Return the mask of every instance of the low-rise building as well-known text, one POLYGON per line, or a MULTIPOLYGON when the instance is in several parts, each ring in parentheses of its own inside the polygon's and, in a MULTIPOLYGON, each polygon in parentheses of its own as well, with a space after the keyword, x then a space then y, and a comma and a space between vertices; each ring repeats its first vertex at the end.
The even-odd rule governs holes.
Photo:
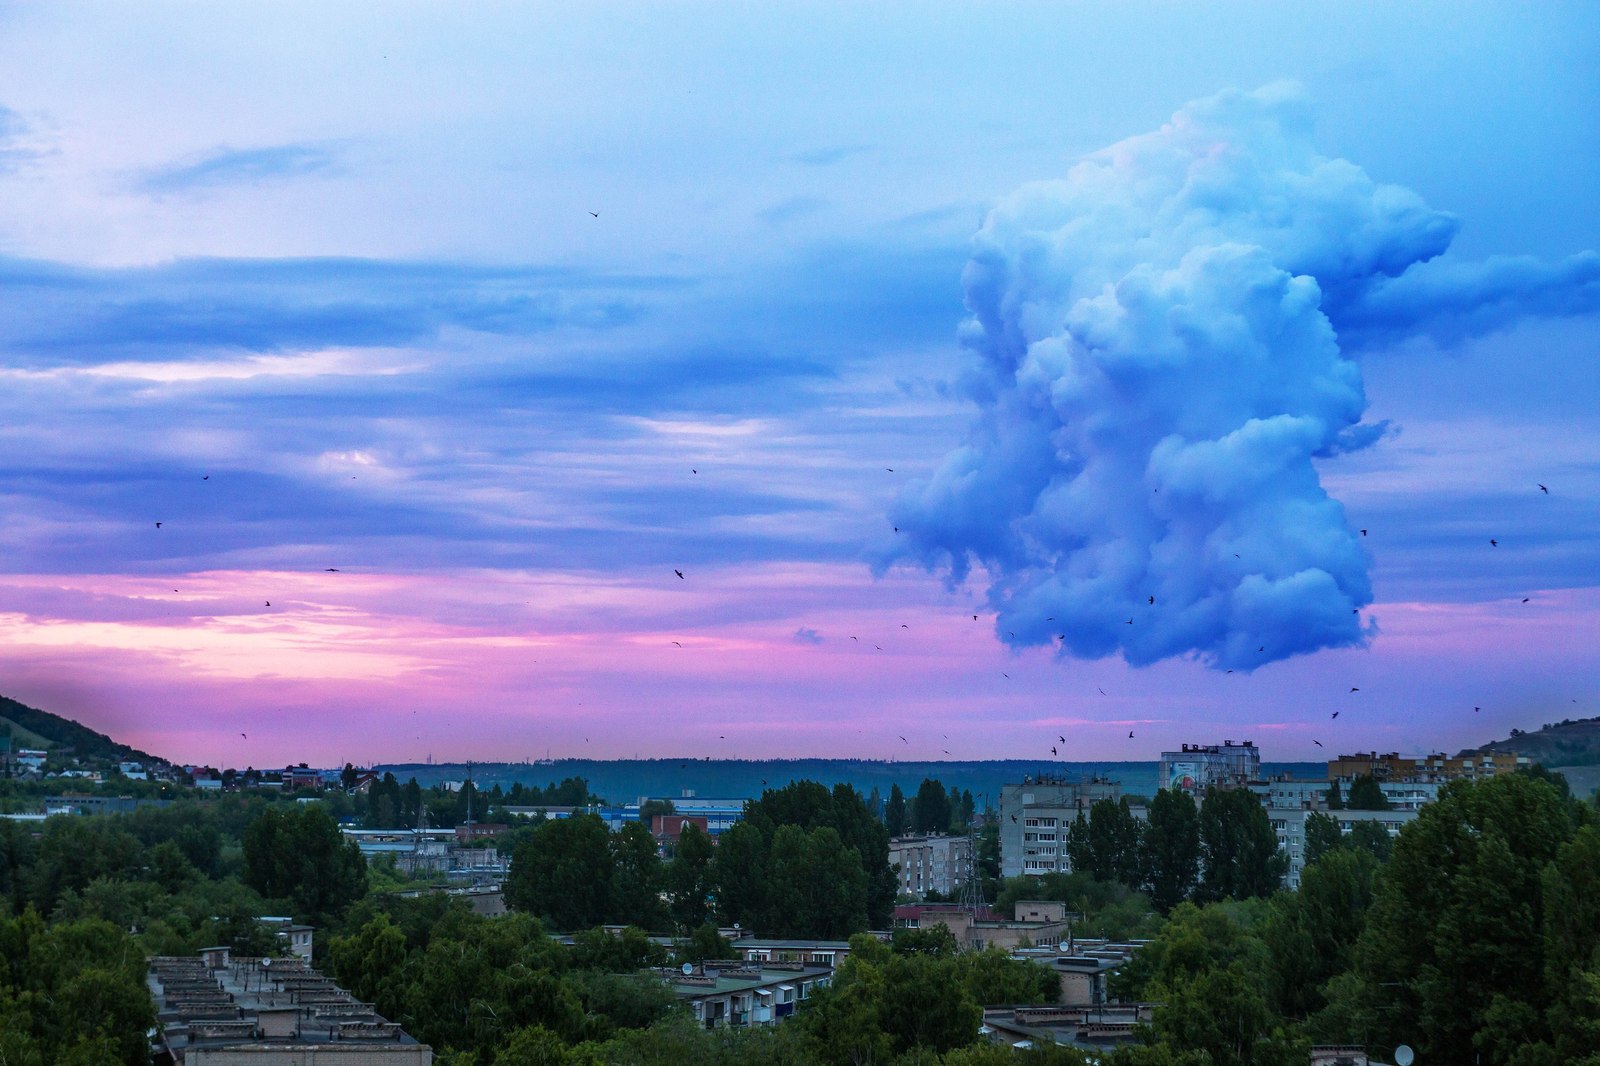
POLYGON ((792 1015, 815 990, 832 982, 833 967, 808 965, 801 963, 751 963, 729 960, 724 962, 712 961, 678 970, 666 969, 656 971, 689 1007, 698 1023, 709 1029, 774 1024, 792 1015))
POLYGON ((1027 1049, 1036 1045, 1057 1044, 1089 1051, 1101 1051, 1133 1040, 1138 1026, 1152 1021, 1155 1004, 1131 1003, 1094 1006, 1040 1005, 992 1007, 984 1010, 980 1035, 994 1043, 1003 1043, 1018 1049, 1027 1049))
POLYGON ((942 925, 947 928, 960 948, 972 950, 981 950, 992 947, 1008 950, 1026 947, 1056 948, 1070 936, 1070 916, 1063 911, 1061 917, 1035 921, 1007 918, 987 908, 971 908, 950 904, 914 904, 895 907, 893 919, 896 928, 916 929, 942 925))
POLYGON ((734 949, 744 962, 763 965, 771 962, 798 963, 813 966, 838 967, 848 956, 851 950, 848 941, 835 940, 780 939, 747 937, 736 937, 731 940, 734 949))
POLYGON ((152 1032, 151 1054, 155 1066, 432 1066, 431 1050, 299 959, 231 958, 227 948, 209 948, 194 956, 152 958, 147 983, 156 1004, 157 1026, 152 1032))

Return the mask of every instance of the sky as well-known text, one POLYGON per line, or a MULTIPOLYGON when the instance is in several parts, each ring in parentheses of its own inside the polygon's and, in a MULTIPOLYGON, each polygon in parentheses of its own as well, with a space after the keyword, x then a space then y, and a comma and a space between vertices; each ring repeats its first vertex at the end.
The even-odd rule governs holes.
POLYGON ((142 4, 0 4, 0 691, 176 761, 225 765, 642 756, 788 757, 1152 759, 1179 744, 1253 739, 1269 760, 1312 760, 1340 751, 1452 751, 1600 708, 1600 10, 1586 4, 1124 4, 142 4))

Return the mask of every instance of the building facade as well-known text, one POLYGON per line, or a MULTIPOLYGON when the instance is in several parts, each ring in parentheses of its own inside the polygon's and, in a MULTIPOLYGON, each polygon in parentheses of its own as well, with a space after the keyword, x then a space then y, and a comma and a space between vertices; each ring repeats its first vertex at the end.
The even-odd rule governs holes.
POLYGON ((1238 744, 1226 739, 1222 745, 1183 744, 1179 752, 1162 752, 1159 763, 1158 787, 1180 790, 1198 800, 1203 797, 1207 788, 1238 788, 1259 780, 1261 762, 1259 749, 1249 740, 1238 744))
POLYGON ((1034 876, 1071 870, 1065 847, 1067 828, 1099 799, 1119 800, 1121 795, 1120 783, 1097 777, 1076 780, 1041 776, 1037 778, 1026 778, 1019 784, 1002 786, 999 803, 1001 877, 1034 876))
POLYGON ((888 862, 897 869, 900 894, 921 898, 932 892, 951 897, 971 880, 972 850, 970 837, 945 835, 918 835, 892 838, 889 843, 888 862))

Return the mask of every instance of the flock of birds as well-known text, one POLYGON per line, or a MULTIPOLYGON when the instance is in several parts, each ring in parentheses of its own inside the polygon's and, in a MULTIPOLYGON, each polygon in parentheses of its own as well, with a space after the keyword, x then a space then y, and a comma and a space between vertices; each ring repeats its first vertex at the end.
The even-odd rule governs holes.
MULTIPOLYGON (((1052 757, 1060 758, 1060 748, 1053 743, 1049 749, 1052 757)), ((1541 494, 1549 496, 1549 489, 1545 484, 1535 483, 1541 494)), ((1151 593, 1147 598, 1147 605, 1153 608, 1156 604, 1156 597, 1151 593)), ((1490 548, 1499 548, 1498 537, 1490 537, 1489 542, 1490 548)), ((684 571, 674 568, 673 573, 681 580, 686 580, 684 571)), ((1335 721, 1340 717, 1341 711, 1333 710, 1329 721, 1335 721)), ((910 742, 906 736, 897 734, 898 739, 909 748, 910 742)), ((1369 528, 1359 528, 1359 534, 1364 538, 1369 536, 1369 528)), ((1067 742, 1064 735, 1058 735, 1058 745, 1065 746, 1067 742)), ((1313 738, 1312 743, 1319 748, 1326 747, 1321 740, 1313 738)), ((1351 686, 1348 693, 1353 694, 1361 692, 1359 686, 1351 686)), ((1128 739, 1136 739, 1135 731, 1130 729, 1127 735, 1128 739)), ((1124 624, 1135 625, 1135 619, 1129 617, 1124 624)), ((1096 687, 1101 696, 1107 695, 1103 687, 1096 687)), ((1522 597, 1521 603, 1531 603, 1531 597, 1522 597)), ((1482 706, 1473 706, 1474 714, 1482 711, 1482 706)), ((1064 642, 1067 638, 1066 634, 1060 634, 1057 639, 1064 642)), ((860 637, 851 634, 851 641, 860 642, 860 637)), ((1264 645, 1257 648, 1258 653, 1265 654, 1264 645)), ((973 622, 979 621, 979 615, 971 614, 973 622)), ((873 643, 875 650, 883 650, 881 645, 873 643)), ((941 749, 945 755, 951 755, 949 749, 941 749)), ((900 528, 896 525, 893 530, 896 534, 900 533, 900 528)), ((1002 672, 1002 677, 1010 679, 1009 673, 1002 672)), ((683 647, 679 641, 673 641, 674 646, 683 647)), ((1234 669, 1227 669, 1225 674, 1234 674, 1234 669)), ((901 629, 909 629, 908 624, 902 623, 901 629)), ((886 472, 894 472, 892 467, 885 467, 886 472)), ((1015 631, 1008 633, 1013 639, 1016 635, 1015 631)), ((1360 608, 1355 608, 1354 613, 1360 614, 1360 608)), ((1055 621, 1053 615, 1045 621, 1055 621)), ((719 736, 719 740, 726 740, 726 736, 719 736)), ((692 473, 699 473, 696 468, 692 473)))
MULTIPOLYGON (((1067 742, 1064 735, 1058 735, 1057 744, 1052 744, 1049 749, 1052 757, 1060 758, 1060 746, 1065 746, 1067 742)), ((672 573, 681 581, 688 580, 683 569, 673 568, 672 573)), ((325 567, 322 572, 331 574, 342 572, 340 567, 325 567)), ((1544 495, 1549 495, 1548 486, 1536 482, 1538 490, 1544 495)), ((1155 595, 1151 594, 1147 596, 1147 606, 1154 607, 1157 601, 1155 595)), ((1491 548, 1499 548, 1499 538, 1491 537, 1488 542, 1491 548)), ((165 522, 156 519, 153 526, 158 530, 164 529, 165 522)), ((1331 713, 1330 720, 1338 720, 1341 712, 1337 709, 1331 713)), ((1359 533, 1365 539, 1369 534, 1369 528, 1360 528, 1359 533)), ((909 747, 911 742, 906 736, 898 735, 899 739, 909 747)), ((1349 693, 1354 694, 1360 691, 1359 686, 1350 686, 1349 693)), ((1313 743, 1319 748, 1325 747, 1320 739, 1313 739, 1313 743)), ((1135 731, 1130 728, 1127 739, 1136 739, 1135 731)), ((672 644, 679 648, 684 648, 682 642, 673 639, 672 644)), ((883 645, 872 642, 872 648, 883 651, 883 645)), ((1136 619, 1129 617, 1124 624, 1135 625, 1136 619)), ((849 639, 860 644, 860 637, 852 634, 849 639)), ((272 608, 272 602, 264 598, 264 607, 272 608)), ((1096 687, 1102 697, 1107 695, 1103 687, 1096 687)), ((210 481, 210 473, 201 476, 201 481, 210 481)), ((1060 634, 1057 639, 1064 642, 1067 638, 1066 634, 1060 634)), ((971 614, 974 623, 980 620, 978 614, 971 614)), ((1473 706, 1474 713, 1481 712, 1482 706, 1473 706)), ((1521 603, 1529 603, 1532 597, 1523 597, 1521 603)), ((1010 674, 1002 671, 1002 676, 1010 681, 1010 674)), ((691 474, 698 475, 698 468, 691 468, 691 474)), ((1264 655, 1265 649, 1263 645, 1256 650, 1264 655)), ((901 623, 901 628, 909 630, 909 624, 901 623)), ((941 748, 944 754, 951 755, 950 750, 941 748)), ((893 473, 895 468, 885 467, 886 471, 893 473)), ((727 740, 726 735, 719 735, 719 740, 727 740)), ((599 217, 597 212, 589 212, 595 218, 599 217)), ((900 532, 899 527, 893 527, 895 534, 900 532)), ((1229 669, 1225 673, 1233 674, 1235 670, 1229 669)), ((1053 615, 1045 621, 1055 621, 1053 615)), ((584 737, 585 743, 589 743, 589 737, 584 737)), ((1014 638, 1016 634, 1011 631, 1010 636, 1014 638)), ((244 732, 239 736, 247 738, 244 732)), ((1360 613, 1358 607, 1354 613, 1360 613)))

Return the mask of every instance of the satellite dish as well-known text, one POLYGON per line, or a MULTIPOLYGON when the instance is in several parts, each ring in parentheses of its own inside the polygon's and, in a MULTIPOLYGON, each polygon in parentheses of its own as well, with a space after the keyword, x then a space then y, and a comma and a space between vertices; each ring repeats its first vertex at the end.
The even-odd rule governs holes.
POLYGON ((1415 1059, 1414 1050, 1407 1045, 1402 1044, 1395 1048, 1394 1055, 1397 1066, 1411 1066, 1415 1059))
POLYGON ((684 962, 681 967, 681 972, 686 976, 692 975, 694 968, 693 964, 689 962, 684 962))
POLYGON ((270 957, 263 957, 261 964, 263 968, 269 968, 271 963, 270 957))

